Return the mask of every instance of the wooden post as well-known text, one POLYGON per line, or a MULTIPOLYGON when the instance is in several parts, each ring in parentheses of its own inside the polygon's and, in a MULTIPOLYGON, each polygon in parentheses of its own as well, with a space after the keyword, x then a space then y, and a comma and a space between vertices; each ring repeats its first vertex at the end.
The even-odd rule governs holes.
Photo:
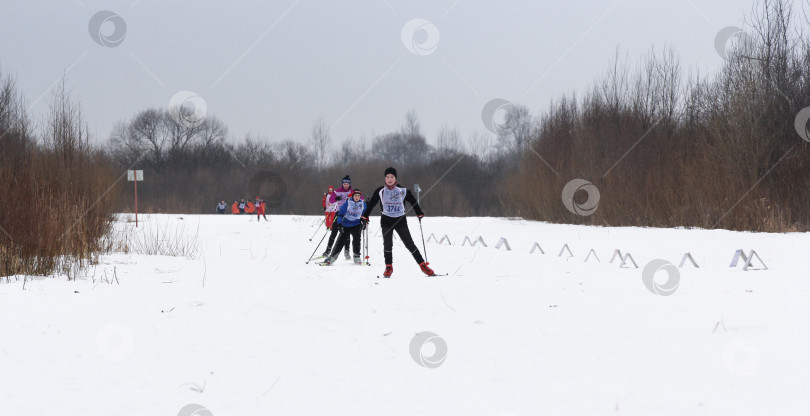
POLYGON ((137 183, 139 179, 139 172, 140 174, 140 180, 144 179, 143 178, 143 170, 128 170, 127 174, 128 180, 132 180, 134 183, 135 207, 135 215, 136 229, 138 226, 138 206, 137 187, 137 183))
POLYGON ((136 229, 138 226, 138 207, 137 188, 137 181, 138 183, 137 176, 137 172, 136 174, 134 184, 135 205, 135 211, 136 229))

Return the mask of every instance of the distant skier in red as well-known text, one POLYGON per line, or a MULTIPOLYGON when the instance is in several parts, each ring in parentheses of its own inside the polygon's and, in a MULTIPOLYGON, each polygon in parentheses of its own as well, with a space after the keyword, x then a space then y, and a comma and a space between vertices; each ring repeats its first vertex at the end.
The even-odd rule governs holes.
POLYGON ((383 276, 389 278, 393 272, 392 260, 393 232, 396 231, 405 246, 426 275, 431 276, 435 275, 434 271, 428 266, 412 239, 407 224, 404 202, 408 202, 416 213, 420 221, 424 217, 424 213, 411 192, 397 183, 397 171, 392 167, 385 169, 385 185, 376 189, 361 218, 362 223, 367 224, 369 215, 377 203, 381 203, 382 212, 381 219, 384 247, 384 256, 386 265, 383 276))
POLYGON ((332 225, 335 219, 335 217, 339 208, 337 204, 330 203, 330 199, 335 195, 334 187, 330 185, 327 192, 323 196, 322 200, 322 204, 325 215, 325 225, 327 229, 332 229, 332 225))
POLYGON ((257 215, 257 221, 260 221, 262 217, 267 221, 269 222, 265 214, 266 210, 266 206, 265 201, 262 200, 258 197, 257 196, 254 204, 255 210, 255 211, 257 215))

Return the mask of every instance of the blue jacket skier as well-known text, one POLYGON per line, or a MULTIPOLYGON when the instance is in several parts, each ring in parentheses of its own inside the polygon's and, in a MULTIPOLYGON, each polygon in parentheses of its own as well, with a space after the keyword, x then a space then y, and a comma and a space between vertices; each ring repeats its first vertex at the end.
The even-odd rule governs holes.
POLYGON ((361 222, 361 218, 366 208, 366 203, 362 199, 362 192, 358 189, 354 189, 350 197, 339 209, 333 229, 336 229, 340 233, 335 246, 323 264, 329 265, 333 263, 337 258, 344 244, 348 246, 349 238, 351 235, 354 264, 362 264, 360 252, 361 240, 361 231, 365 225, 361 222))

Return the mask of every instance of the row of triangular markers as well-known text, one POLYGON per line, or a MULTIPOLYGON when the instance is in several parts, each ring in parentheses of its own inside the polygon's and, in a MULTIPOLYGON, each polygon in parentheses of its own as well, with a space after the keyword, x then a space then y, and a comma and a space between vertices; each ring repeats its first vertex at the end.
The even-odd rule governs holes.
MULTIPOLYGON (((741 249, 735 251, 733 258, 729 267, 737 267, 739 260, 742 259, 744 271, 753 270, 767 270, 768 268, 757 253, 753 249, 747 254, 741 249), (755 266, 754 259, 758 261, 759 266, 755 266)), ((617 258, 621 260, 620 267, 624 268, 629 267, 631 263, 634 268, 638 268, 638 266, 630 253, 623 254, 618 248, 613 253, 609 263, 613 263, 617 258)), ((465 236, 462 246, 469 245, 474 248, 478 243, 484 247, 488 246, 481 236, 473 240, 469 236, 465 236)), ((683 254, 682 258, 678 267, 682 268, 688 260, 695 268, 700 268, 689 251, 683 254)), ((453 245, 448 236, 445 235, 439 239, 433 233, 428 237, 427 242, 433 241, 438 244, 442 244, 453 245)), ((512 250, 506 238, 501 237, 494 249, 499 249, 504 246, 508 252, 512 250)), ((568 251, 568 257, 574 257, 567 243, 565 243, 559 252, 558 257, 562 257, 565 252, 568 251)), ((533 254, 536 250, 545 255, 544 251, 536 241, 531 248, 528 254, 533 254)), ((591 249, 585 258, 584 262, 586 262, 593 256, 598 263, 600 261, 594 249, 591 249)))

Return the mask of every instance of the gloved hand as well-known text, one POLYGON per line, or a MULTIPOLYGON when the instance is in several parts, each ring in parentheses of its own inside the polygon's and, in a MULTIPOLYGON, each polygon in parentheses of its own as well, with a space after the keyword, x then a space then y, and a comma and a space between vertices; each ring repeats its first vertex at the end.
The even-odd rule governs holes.
POLYGON ((364 228, 368 225, 369 221, 370 220, 366 217, 361 217, 361 223, 363 224, 364 228))
POLYGON ((334 229, 341 233, 343 232, 343 226, 341 225, 342 224, 337 223, 333 224, 334 229))
POLYGON ((421 221, 424 216, 424 214, 420 215, 417 215, 419 221, 421 222, 421 221))
POLYGON ((336 198, 336 202, 337 201, 341 200, 342 197, 340 196, 336 196, 335 200, 336 198))

